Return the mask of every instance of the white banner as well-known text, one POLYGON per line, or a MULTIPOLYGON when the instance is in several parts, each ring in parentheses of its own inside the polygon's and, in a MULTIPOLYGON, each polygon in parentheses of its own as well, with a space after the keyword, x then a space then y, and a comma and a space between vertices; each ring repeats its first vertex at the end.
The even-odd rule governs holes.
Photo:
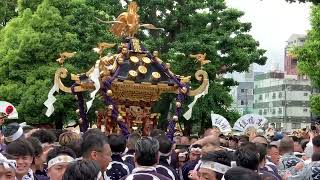
POLYGON ((100 74, 99 65, 100 61, 97 61, 95 65, 95 67, 93 71, 89 76, 90 78, 94 83, 95 89, 94 91, 90 93, 91 100, 86 103, 87 107, 87 112, 89 111, 95 98, 96 93, 100 90, 100 79, 99 81, 100 74))
POLYGON ((222 116, 218 114, 213 114, 215 113, 211 112, 211 116, 212 126, 215 126, 219 128, 222 133, 224 133, 231 132, 232 130, 230 125, 226 118, 225 118, 222 116))
POLYGON ((44 103, 44 104, 47 108, 47 109, 46 113, 45 113, 47 117, 50 117, 54 111, 54 107, 53 105, 56 100, 58 100, 54 97, 54 93, 56 92, 59 92, 59 87, 57 83, 56 85, 56 81, 53 86, 49 92, 48 94, 48 98, 44 103))
POLYGON ((239 118, 235 123, 233 129, 236 130, 243 132, 249 127, 253 126, 254 127, 257 129, 262 128, 268 121, 265 117, 255 114, 248 114, 239 118))

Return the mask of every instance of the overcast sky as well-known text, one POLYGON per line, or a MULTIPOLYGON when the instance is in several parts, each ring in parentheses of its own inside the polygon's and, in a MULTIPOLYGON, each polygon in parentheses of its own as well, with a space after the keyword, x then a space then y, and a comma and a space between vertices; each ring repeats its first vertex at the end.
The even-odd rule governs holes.
POLYGON ((310 24, 309 20, 310 16, 310 4, 301 4, 297 3, 291 4, 288 3, 284 0, 226 0, 228 6, 238 9, 245 12, 245 14, 241 21, 248 22, 252 22, 252 28, 251 33, 255 39, 259 41, 261 47, 267 50, 266 54, 268 58, 267 64, 263 67, 255 66, 255 71, 267 71, 273 66, 279 65, 280 69, 283 69, 284 49, 286 44, 286 40, 294 33, 299 34, 305 34, 310 28, 310 24))

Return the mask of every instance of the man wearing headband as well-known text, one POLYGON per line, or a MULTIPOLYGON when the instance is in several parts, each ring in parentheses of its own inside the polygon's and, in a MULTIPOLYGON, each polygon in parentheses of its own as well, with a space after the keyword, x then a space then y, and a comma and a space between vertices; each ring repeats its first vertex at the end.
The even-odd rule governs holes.
MULTIPOLYGON (((0 179, 3 180, 15 180, 15 176, 16 162, 15 160, 11 160, 7 159, 8 158, 1 154, 0 155, 0 179)), ((8 156, 10 155, 5 155, 8 156)))
POLYGON ((198 144, 193 144, 195 145, 191 145, 189 149, 190 153, 189 154, 189 161, 185 163, 181 169, 182 169, 182 175, 185 180, 189 179, 188 176, 189 172, 196 169, 197 170, 201 162, 200 163, 200 158, 202 150, 202 146, 198 144))
POLYGON ((69 148, 62 146, 58 146, 60 147, 56 147, 50 151, 49 152, 47 157, 48 173, 47 173, 51 180, 62 180, 63 174, 64 174, 66 169, 70 163, 74 161, 76 156, 74 152, 69 148))
POLYGON ((9 124, 5 127, 4 127, 2 132, 4 136, 5 143, 8 144, 21 138, 24 137, 23 134, 23 130, 18 123, 11 123, 9 124))
POLYGON ((228 171, 231 167, 230 168, 231 162, 231 158, 227 151, 223 150, 219 150, 221 151, 211 152, 201 158, 202 163, 198 172, 199 173, 194 173, 194 172, 189 174, 189 178, 192 180, 221 180, 226 171, 228 171))

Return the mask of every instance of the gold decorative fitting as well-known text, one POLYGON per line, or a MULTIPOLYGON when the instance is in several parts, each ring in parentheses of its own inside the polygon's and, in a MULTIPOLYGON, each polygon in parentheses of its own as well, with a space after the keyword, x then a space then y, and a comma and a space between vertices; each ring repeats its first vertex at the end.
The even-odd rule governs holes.
POLYGON ((188 77, 181 76, 180 78, 180 82, 184 84, 186 84, 190 82, 191 76, 186 76, 188 77))
POLYGON ((71 58, 77 53, 75 52, 71 52, 73 53, 68 52, 64 52, 60 54, 60 59, 59 57, 56 61, 62 65, 63 66, 65 60, 69 58, 71 58))
POLYGON ((112 90, 107 90, 107 96, 112 96, 112 90))
POLYGON ((187 89, 188 88, 184 87, 182 89, 181 87, 181 92, 185 94, 187 93, 187 89))
POLYGON ((151 61, 148 57, 143 57, 142 60, 144 64, 144 65, 148 65, 152 62, 151 61))
POLYGON ((145 75, 147 72, 147 68, 144 66, 139 66, 138 68, 138 72, 143 75, 145 75))
POLYGON ((159 81, 161 77, 160 73, 157 72, 153 72, 152 75, 152 81, 159 81))
POLYGON ((170 69, 171 68, 171 64, 170 63, 166 63, 165 66, 166 69, 170 69))
POLYGON ((153 55, 154 57, 158 57, 159 56, 159 52, 157 51, 153 51, 153 55))
POLYGON ((122 48, 121 52, 124 56, 125 55, 128 53, 128 49, 126 48, 122 48))
POLYGON ((119 115, 117 118, 118 121, 122 121, 123 119, 123 117, 119 115))
POLYGON ((129 78, 134 79, 137 77, 138 73, 136 71, 132 70, 130 70, 129 73, 129 78))
POLYGON ((119 63, 117 64, 121 64, 120 65, 124 63, 124 59, 121 57, 119 58, 118 58, 117 62, 119 63))
POLYGON ((180 102, 176 102, 176 107, 179 108, 181 107, 181 103, 180 102))
POLYGON ((138 39, 134 38, 133 40, 132 38, 134 52, 141 52, 140 41, 138 39))
POLYGON ((164 63, 163 62, 160 58, 156 57, 155 56, 156 61, 160 64, 164 63))
POLYGON ((178 116, 174 115, 176 116, 172 116, 174 117, 172 118, 174 121, 178 121, 178 116))
POLYGON ((137 64, 139 61, 138 57, 134 56, 132 56, 131 55, 130 60, 133 64, 137 64))
POLYGON ((113 110, 113 105, 109 105, 108 108, 108 110, 113 110))
POLYGON ((203 54, 189 55, 190 57, 195 59, 195 61, 200 63, 201 67, 201 69, 202 69, 204 65, 210 63, 211 61, 210 60, 206 60, 206 53, 203 54))
POLYGON ((200 86, 197 89, 191 90, 188 92, 188 96, 195 96, 203 92, 206 88, 209 83, 209 80, 207 72, 203 70, 199 70, 195 73, 195 77, 198 81, 202 82, 200 86))

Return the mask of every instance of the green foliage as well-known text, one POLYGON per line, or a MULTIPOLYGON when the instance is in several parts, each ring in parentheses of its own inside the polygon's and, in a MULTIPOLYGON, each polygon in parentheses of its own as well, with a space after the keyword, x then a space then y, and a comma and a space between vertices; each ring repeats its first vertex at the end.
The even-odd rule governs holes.
POLYGON ((17 4, 17 0, 0 0, 0 29, 6 25, 9 21, 9 20, 18 15, 17 11, 16 10, 17 4))
MULTIPOLYGON (((210 115, 211 111, 226 117, 232 124, 239 116, 239 114, 229 109, 232 99, 228 93, 230 91, 229 87, 236 84, 230 79, 217 80, 216 76, 222 66, 227 66, 226 72, 231 72, 236 71, 240 72, 247 71, 250 64, 255 63, 263 65, 266 61, 266 57, 264 57, 265 50, 258 49, 259 43, 252 38, 248 33, 251 28, 251 23, 243 23, 238 20, 243 16, 243 12, 226 7, 224 0, 200 0, 196 1, 182 0, 176 2, 168 0, 164 0, 160 1, 156 0, 137 0, 140 7, 139 15, 140 13, 142 23, 150 23, 165 29, 164 31, 148 31, 150 35, 144 33, 140 33, 140 37, 150 51, 155 50, 159 50, 164 61, 170 62, 174 73, 184 75, 189 75, 193 76, 197 69, 200 69, 200 65, 189 58, 189 54, 206 53, 208 59, 212 62, 204 66, 209 75, 210 83, 209 94, 204 97, 199 99, 194 108, 192 117, 189 121, 179 118, 187 124, 193 124, 200 123, 201 129, 211 126, 210 115)), ((188 98, 184 105, 189 104, 193 98, 188 98)), ((191 87, 196 88, 200 84, 194 83, 191 87)), ((197 82, 193 78, 192 82, 197 82)), ((165 102, 170 102, 166 98, 165 102)))
MULTIPOLYGON (((44 116, 45 108, 43 104, 52 85, 53 75, 59 64, 54 62, 60 52, 67 51, 77 51, 76 57, 67 60, 66 65, 71 74, 87 71, 97 58, 97 55, 92 52, 92 48, 99 42, 105 41, 110 42, 116 42, 113 36, 104 30, 110 26, 98 23, 95 17, 106 20, 112 20, 121 13, 123 8, 118 0, 18 0, 19 16, 15 18, 0 31, 0 91, 1 97, 17 106, 21 119, 31 123, 44 123, 58 121, 67 122, 76 119, 75 110, 75 98, 71 95, 60 93, 55 104, 55 111, 52 117, 48 118, 44 116)), ((251 23, 243 23, 238 20, 244 13, 234 9, 226 8, 224 0, 200 0, 196 1, 186 0, 173 1, 169 0, 137 0, 140 8, 141 23, 150 23, 165 30, 141 31, 138 36, 150 51, 158 50, 163 60, 171 63, 173 72, 177 74, 193 76, 200 65, 189 58, 189 54, 206 53, 211 63, 206 65, 205 70, 209 73, 210 83, 209 94, 203 98, 200 98, 194 108, 191 120, 185 122, 185 125, 200 125, 201 129, 211 126, 210 115, 211 111, 222 115, 233 123, 240 115, 229 109, 232 99, 228 93, 234 82, 230 79, 217 79, 216 75, 222 66, 226 67, 226 72, 238 71, 242 72, 247 70, 251 63, 265 64, 264 50, 258 49, 259 43, 248 34, 251 28, 251 23)), ((163 121, 167 117, 169 104, 173 102, 175 95, 164 95, 161 100, 155 107, 156 112, 161 112, 163 121)), ((199 85, 193 78, 191 86, 196 89, 199 85)), ((185 105, 191 102, 194 98, 188 98, 185 105)), ((99 101, 95 101, 95 107, 99 108, 99 101)), ((184 111, 188 110, 184 107, 184 111)))
POLYGON ((313 95, 310 100, 311 108, 312 112, 313 112, 318 115, 320 115, 320 95, 313 95))
POLYGON ((320 2, 319 0, 285 0, 288 2, 293 3, 297 2, 301 3, 305 3, 310 2, 315 4, 319 4, 320 2))
POLYGON ((64 51, 77 52, 76 58, 67 60, 65 65, 71 73, 79 73, 89 69, 98 57, 91 49, 98 43, 104 41, 114 41, 113 36, 107 33, 104 27, 99 24, 93 17, 99 16, 98 11, 95 7, 80 1, 68 0, 44 0, 37 8, 31 7, 27 7, 4 28, 0 31, 0 93, 2 99, 11 102, 17 107, 21 121, 25 121, 31 124, 61 122, 67 122, 73 120, 77 120, 77 116, 74 112, 76 108, 75 104, 76 100, 72 95, 60 93, 57 97, 57 101, 54 114, 48 119, 44 114, 46 108, 43 104, 47 97, 49 91, 53 84, 53 77, 58 65, 54 60, 58 58, 58 54, 64 51))
MULTIPOLYGON (((300 73, 308 75, 312 81, 312 82, 316 88, 320 88, 320 54, 319 50, 320 46, 320 33, 319 29, 320 21, 320 6, 313 6, 311 16, 311 24, 312 28, 308 33, 308 37, 304 45, 304 46, 295 49, 294 54, 297 56, 298 60, 298 68, 300 73)), ((311 105, 312 111, 320 115, 320 95, 314 95, 311 99, 311 105)))

